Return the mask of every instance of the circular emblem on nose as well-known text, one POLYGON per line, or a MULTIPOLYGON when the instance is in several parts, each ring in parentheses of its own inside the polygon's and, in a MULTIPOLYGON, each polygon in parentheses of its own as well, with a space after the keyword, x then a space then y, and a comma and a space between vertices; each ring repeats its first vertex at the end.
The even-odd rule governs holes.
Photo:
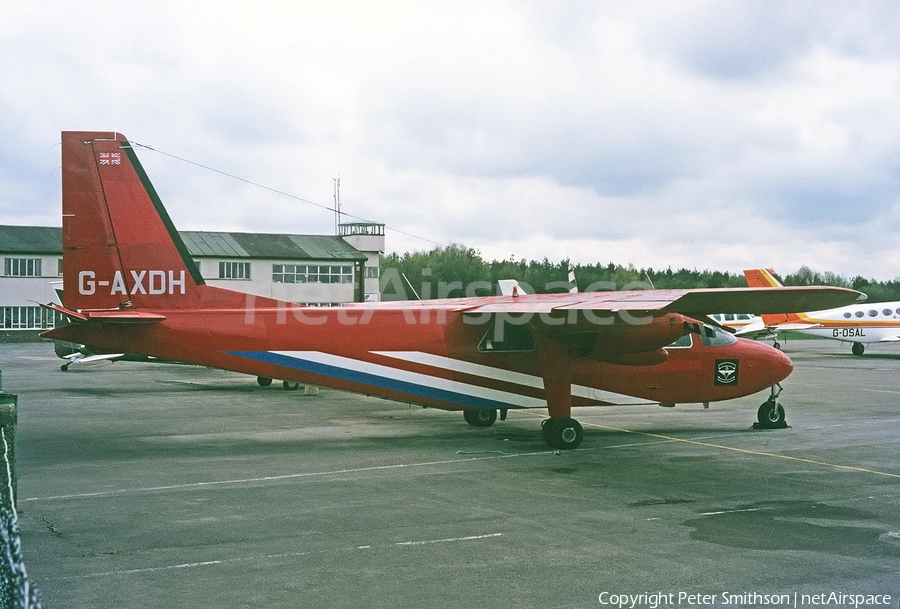
POLYGON ((736 385, 738 378, 738 360, 734 359, 722 359, 716 360, 715 373, 715 385, 719 386, 724 385, 736 385))

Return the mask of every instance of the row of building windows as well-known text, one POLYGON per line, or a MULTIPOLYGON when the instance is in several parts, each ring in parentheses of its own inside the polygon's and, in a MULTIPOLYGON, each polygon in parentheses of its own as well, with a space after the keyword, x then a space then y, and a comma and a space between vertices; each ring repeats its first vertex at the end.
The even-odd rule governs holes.
POLYGON ((219 271, 218 278, 223 279, 250 279, 250 262, 219 262, 219 271))
POLYGON ((53 313, 38 306, 12 306, 8 307, 0 307, 0 329, 7 330, 39 330, 54 328, 54 318, 53 313))
MULTIPOLYGON (((272 279, 274 283, 312 283, 335 284, 353 284, 353 266, 345 265, 316 265, 274 264, 272 268, 272 279)), ((240 279, 247 280, 251 279, 251 266, 249 262, 219 262, 218 279, 240 279)), ((378 277, 378 267, 366 267, 366 277, 378 277)))
POLYGON ((273 265, 273 283, 313 283, 336 284, 349 284, 353 282, 353 267, 340 265, 303 265, 284 264, 280 265, 273 265))
MULTIPOLYGON (((9 277, 42 277, 42 258, 10 258, 8 257, 4 259, 4 276, 9 277)), ((56 276, 62 276, 62 259, 58 258, 56 276)))
MULTIPOLYGON (((280 283, 353 283, 353 267, 345 265, 303 265, 282 264, 273 266, 273 282, 280 283)), ((4 277, 42 277, 42 258, 4 258, 4 277)), ((247 280, 251 279, 251 262, 242 262, 220 261, 218 271, 218 279, 226 279, 247 280)), ((379 271, 378 267, 365 267, 365 278, 379 278, 379 271)), ((62 276, 62 259, 58 259, 57 276, 62 276)))

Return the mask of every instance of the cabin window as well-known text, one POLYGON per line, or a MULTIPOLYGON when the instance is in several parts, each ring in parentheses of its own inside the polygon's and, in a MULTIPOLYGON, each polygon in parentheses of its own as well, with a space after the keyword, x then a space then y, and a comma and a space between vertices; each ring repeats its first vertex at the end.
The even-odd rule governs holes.
POLYGON ((750 315, 746 314, 738 314, 737 316, 737 320, 742 321, 748 321, 751 319, 750 315))
POLYGON ((536 350, 532 330, 526 325, 517 325, 504 320, 498 326, 495 319, 491 324, 478 346, 478 351, 487 353, 498 352, 528 352, 536 350))
POLYGON ((878 314, 877 310, 869 310, 867 314, 871 317, 876 317, 878 314))
POLYGON ((844 317, 849 319, 850 317, 851 319, 852 315, 850 312, 845 312, 843 315, 844 317))
POLYGON ((861 318, 865 315, 863 311, 857 311, 856 310, 855 315, 857 318, 861 318))
POLYGON ((892 313, 891 309, 886 308, 882 311, 883 315, 888 316, 892 315, 892 313))

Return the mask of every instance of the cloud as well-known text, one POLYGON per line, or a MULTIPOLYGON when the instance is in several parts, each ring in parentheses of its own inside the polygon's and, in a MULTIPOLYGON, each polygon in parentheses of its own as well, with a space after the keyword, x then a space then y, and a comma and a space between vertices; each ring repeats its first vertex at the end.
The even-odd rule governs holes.
POLYGON ((457 241, 497 257, 550 258, 728 270, 764 265, 791 272, 801 265, 886 279, 900 275, 900 248, 897 244, 900 46, 892 4, 875 2, 853 7, 821 3, 653 2, 608 5, 591 2, 344 2, 326 3, 156 2, 139 6, 58 0, 0 7, 0 117, 0 223, 59 224, 58 142, 60 130, 115 129, 160 151, 138 152, 179 228, 311 233, 332 231, 333 179, 340 175, 345 212, 389 224, 388 249, 401 251, 457 241))

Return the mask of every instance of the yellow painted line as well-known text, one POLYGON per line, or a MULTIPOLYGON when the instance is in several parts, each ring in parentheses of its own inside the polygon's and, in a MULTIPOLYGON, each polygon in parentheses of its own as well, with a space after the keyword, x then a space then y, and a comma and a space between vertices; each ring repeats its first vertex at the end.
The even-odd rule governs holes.
MULTIPOLYGON (((900 474, 897 474, 853 466, 843 465, 810 459, 733 447, 694 440, 674 437, 655 433, 638 431, 593 423, 582 423, 582 426, 615 431, 689 444, 750 455, 775 458, 825 467, 841 470, 871 474, 900 479, 900 474)), ((542 416, 538 414, 525 411, 517 411, 527 415, 542 416)))

